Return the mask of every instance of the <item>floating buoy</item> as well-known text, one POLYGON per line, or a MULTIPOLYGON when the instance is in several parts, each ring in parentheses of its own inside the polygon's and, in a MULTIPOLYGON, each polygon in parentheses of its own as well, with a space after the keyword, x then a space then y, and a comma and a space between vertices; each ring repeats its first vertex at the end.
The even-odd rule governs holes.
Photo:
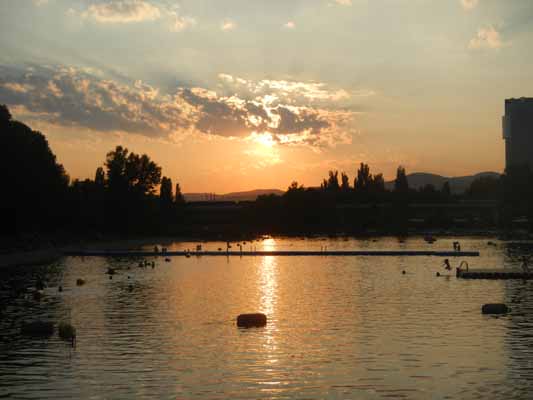
POLYGON ((510 310, 507 306, 507 305, 500 303, 494 303, 490 304, 491 303, 483 305, 481 310, 483 314, 505 314, 509 312, 510 310))
POLYGON ((169 258, 165 258, 165 262, 169 262, 172 260, 169 258))
POLYGON ((113 278, 113 276, 111 275, 109 275, 109 280, 112 280, 113 278))
POLYGON ((440 272, 436 272, 436 276, 439 277, 441 276, 440 272))
POLYGON ((74 344, 76 337, 76 331, 75 327, 68 323, 62 322, 59 325, 58 330, 58 334, 61 339, 69 341, 74 345, 74 344))
POLYGON ((259 313, 252 313, 248 314, 242 314, 237 317, 237 327, 243 327, 247 328, 252 327, 261 327, 266 326, 267 322, 267 318, 265 314, 259 313))
POLYGON ((59 286, 58 288, 58 292, 62 292, 63 290, 62 286, 59 286))
POLYGON ((44 292, 41 290, 37 290, 33 292, 33 299, 37 301, 40 301, 44 295, 44 292))
POLYGON ((85 284, 85 280, 80 278, 79 277, 76 281, 76 285, 79 286, 81 286, 85 284))
POLYGON ((402 270, 402 274, 406 274, 406 271, 404 270, 402 270))
POLYGON ((53 335, 54 331, 54 324, 51 322, 36 320, 38 321, 33 321, 28 323, 24 323, 21 327, 21 334, 24 335, 36 337, 49 337, 53 335))

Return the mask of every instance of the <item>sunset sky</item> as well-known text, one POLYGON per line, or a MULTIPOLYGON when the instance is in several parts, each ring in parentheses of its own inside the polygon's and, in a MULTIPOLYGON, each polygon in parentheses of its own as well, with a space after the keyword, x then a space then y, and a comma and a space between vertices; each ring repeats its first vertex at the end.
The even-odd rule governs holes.
POLYGON ((119 143, 138 153, 146 153, 163 167, 163 174, 179 182, 185 192, 223 192, 260 188, 285 188, 294 180, 307 186, 317 186, 330 168, 347 172, 352 179, 359 162, 368 162, 372 172, 383 172, 386 178, 392 178, 398 165, 403 164, 409 172, 431 172, 453 177, 484 171, 502 171, 504 158, 500 122, 505 98, 533 96, 533 0, 55 0, 1 0, 0 9, 0 102, 9 105, 14 117, 43 132, 72 178, 92 178, 108 152, 119 143))

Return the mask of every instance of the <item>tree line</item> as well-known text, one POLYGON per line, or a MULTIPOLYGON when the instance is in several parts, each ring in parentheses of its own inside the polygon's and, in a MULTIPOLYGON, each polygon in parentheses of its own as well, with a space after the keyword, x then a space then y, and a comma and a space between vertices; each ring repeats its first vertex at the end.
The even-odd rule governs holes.
POLYGON ((181 223, 185 202, 178 182, 174 187, 171 178, 162 175, 162 168, 146 154, 137 154, 119 145, 108 153, 102 166, 96 169, 94 179, 76 180, 71 181, 63 166, 58 162, 44 135, 13 119, 7 107, 0 104, 0 147, 5 150, 0 160, 0 165, 4 174, 4 190, 0 200, 0 211, 3 222, 0 229, 3 237, 15 237, 29 232, 38 233, 103 232, 136 234, 161 233, 174 230, 181 223))
POLYGON ((491 200, 499 204, 501 227, 509 226, 514 217, 527 216, 533 222, 533 175, 528 166, 513 167, 499 178, 483 177, 476 179, 464 195, 452 194, 448 181, 440 189, 429 184, 416 190, 410 187, 405 168, 398 166, 393 188, 387 189, 382 173, 372 173, 369 165, 363 162, 359 165, 352 180, 346 172, 330 171, 319 187, 305 187, 293 181, 282 196, 261 196, 254 202, 243 203, 236 214, 224 219, 225 208, 216 209, 207 215, 205 210, 185 202, 179 183, 162 174, 162 168, 146 154, 137 154, 120 145, 108 152, 102 165, 95 170, 94 179, 71 180, 62 165, 58 163, 44 135, 13 119, 7 107, 0 105, 0 144, 4 150, 0 163, 4 176, 4 189, 0 200, 1 226, 0 231, 3 237, 15 237, 30 232, 75 234, 84 235, 95 233, 129 235, 154 234, 186 234, 207 235, 213 219, 223 221, 233 232, 260 233, 309 233, 334 232, 342 226, 359 233, 369 228, 386 231, 406 230, 409 205, 415 203, 431 204, 491 200))

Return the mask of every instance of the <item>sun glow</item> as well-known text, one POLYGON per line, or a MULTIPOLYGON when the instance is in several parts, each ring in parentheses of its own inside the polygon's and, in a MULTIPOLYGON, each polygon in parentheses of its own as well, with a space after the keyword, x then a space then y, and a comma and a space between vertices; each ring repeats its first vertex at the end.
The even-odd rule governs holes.
POLYGON ((271 148, 275 146, 276 142, 271 134, 267 132, 259 133, 253 132, 249 137, 249 139, 265 147, 271 148))

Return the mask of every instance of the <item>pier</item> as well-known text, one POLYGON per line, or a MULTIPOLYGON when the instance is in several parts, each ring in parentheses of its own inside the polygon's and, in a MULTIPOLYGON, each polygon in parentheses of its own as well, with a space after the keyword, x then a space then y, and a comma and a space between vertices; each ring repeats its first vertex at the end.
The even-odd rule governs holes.
POLYGON ((232 251, 169 251, 163 252, 128 250, 74 250, 66 251, 63 255, 72 256, 82 256, 86 257, 93 256, 110 257, 108 256, 123 257, 144 257, 163 256, 167 257, 180 256, 236 256, 240 257, 249 256, 394 256, 426 256, 449 257, 476 257, 480 255, 478 251, 441 251, 419 250, 328 250, 324 251, 318 250, 294 250, 238 251, 240 250, 232 251))
POLYGON ((533 272, 526 272, 520 269, 462 269, 458 268, 456 272, 457 278, 468 279, 488 279, 495 280, 518 279, 527 279, 525 280, 533 279, 533 272))

